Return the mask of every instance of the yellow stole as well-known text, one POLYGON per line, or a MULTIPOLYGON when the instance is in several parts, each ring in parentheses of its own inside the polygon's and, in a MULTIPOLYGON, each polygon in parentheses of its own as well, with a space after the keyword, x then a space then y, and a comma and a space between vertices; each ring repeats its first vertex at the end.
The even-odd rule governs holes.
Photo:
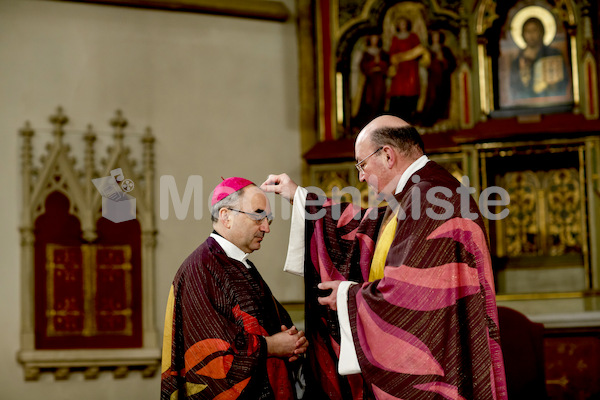
POLYGON ((396 232, 398 220, 396 213, 392 213, 382 230, 382 232, 377 241, 370 269, 369 278, 369 282, 383 278, 384 272, 385 262, 396 232))

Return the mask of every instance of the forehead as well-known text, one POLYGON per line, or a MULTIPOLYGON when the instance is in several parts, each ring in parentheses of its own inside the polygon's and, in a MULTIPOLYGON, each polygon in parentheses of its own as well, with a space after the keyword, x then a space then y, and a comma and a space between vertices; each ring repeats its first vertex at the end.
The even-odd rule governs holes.
POLYGON ((259 188, 255 186, 251 186, 246 188, 242 199, 242 203, 247 209, 254 210, 260 209, 265 210, 270 207, 269 201, 264 192, 259 188))
POLYGON ((526 22, 523 27, 524 30, 533 31, 540 31, 540 23, 537 22, 533 20, 529 20, 531 21, 526 22))
POLYGON ((358 161, 359 160, 365 157, 370 151, 370 143, 368 139, 367 141, 366 135, 363 135, 358 137, 355 143, 355 157, 358 161))

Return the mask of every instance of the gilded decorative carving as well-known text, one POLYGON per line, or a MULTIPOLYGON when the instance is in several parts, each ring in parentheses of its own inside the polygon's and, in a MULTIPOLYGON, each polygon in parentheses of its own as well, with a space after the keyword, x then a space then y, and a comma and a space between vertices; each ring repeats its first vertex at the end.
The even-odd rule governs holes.
POLYGON ((496 12, 497 5, 495 0, 481 0, 477 9, 476 20, 476 29, 477 35, 483 35, 492 25, 495 20, 499 18, 499 16, 496 12))
POLYGON ((450 159, 448 160, 435 160, 456 178, 459 182, 462 181, 463 177, 468 175, 465 171, 461 161, 458 161, 450 159))
POLYGON ((584 50, 589 50, 593 51, 594 47, 593 33, 592 28, 592 24, 590 16, 590 10, 591 6, 588 0, 584 0, 583 5, 581 9, 582 20, 583 24, 583 37, 584 41, 583 46, 584 50))
POLYGON ((365 182, 359 182, 357 172, 353 163, 342 163, 344 164, 327 165, 311 166, 312 174, 311 185, 321 188, 328 197, 333 197, 335 201, 352 202, 356 202, 360 201, 362 207, 368 207, 373 205, 374 199, 374 195, 365 182))
POLYGON ((316 186, 317 186, 323 189, 328 197, 332 196, 333 189, 336 188, 341 189, 350 185, 349 181, 348 172, 347 170, 338 170, 336 171, 320 171, 316 173, 316 186))
MULTIPOLYGON (((334 34, 336 41, 349 30, 356 26, 364 23, 369 20, 371 11, 384 9, 385 2, 378 0, 333 0, 334 20, 334 34)), ((456 1, 438 0, 429 0, 428 5, 426 1, 424 6, 430 9, 433 14, 447 17, 458 21, 460 12, 460 3, 456 1)), ((418 6, 421 6, 420 2, 411 2, 418 6)))
POLYGON ((546 250, 550 256, 562 255, 573 252, 578 253, 582 251, 581 203, 582 192, 580 193, 579 173, 575 168, 557 170, 548 172, 543 183, 544 191, 546 194, 548 209, 548 236, 546 246, 546 250))
POLYGON ((521 172, 512 172, 507 174, 502 177, 500 186, 507 190, 510 195, 511 202, 509 206, 510 214, 501 222, 504 227, 504 238, 499 238, 503 243, 502 252, 508 256, 527 255, 533 255, 538 254, 540 248, 539 237, 538 194, 541 189, 539 180, 535 174, 531 171, 523 171, 521 172))
POLYGON ((586 100, 583 111, 584 115, 589 119, 596 119, 600 118, 600 112, 598 86, 596 52, 594 48, 594 43, 592 29, 592 24, 590 16, 590 4, 586 0, 582 8, 583 36, 582 50, 583 54, 582 59, 583 87, 582 94, 586 100))
POLYGON ((459 19, 459 15, 461 11, 461 4, 459 1, 437 0, 430 0, 432 9, 434 13, 438 14, 445 15, 453 19, 459 19))
POLYGON ((501 222, 503 235, 498 238, 498 255, 511 257, 528 255, 557 256, 573 253, 582 253, 582 241, 581 188, 579 178, 579 172, 573 168, 548 171, 525 171, 511 172, 502 176, 499 186, 507 190, 510 195, 509 215, 501 222))
POLYGON ((558 16, 559 20, 564 22, 571 26, 576 25, 576 19, 574 10, 574 6, 571 0, 555 0, 555 5, 553 9, 554 13, 558 16))
POLYGON ((339 39, 340 34, 346 31, 348 28, 357 23, 368 19, 368 12, 376 0, 334 0, 334 8, 337 22, 335 26, 336 36, 336 40, 339 39))

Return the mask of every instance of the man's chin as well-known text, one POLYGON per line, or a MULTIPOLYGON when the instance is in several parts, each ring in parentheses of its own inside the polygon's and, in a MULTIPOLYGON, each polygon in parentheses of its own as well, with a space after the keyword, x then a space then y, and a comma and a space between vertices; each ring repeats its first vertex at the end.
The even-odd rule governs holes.
POLYGON ((386 201, 386 199, 387 195, 385 193, 381 192, 379 192, 378 194, 377 192, 375 199, 376 197, 377 202, 381 203, 382 202, 386 201))
POLYGON ((378 197, 380 194, 379 190, 377 186, 369 183, 368 181, 367 183, 368 187, 370 191, 371 191, 378 197))
POLYGON ((383 190, 381 190, 377 187, 370 185, 369 184, 369 189, 373 192, 377 200, 381 200, 379 201, 385 200, 385 198, 391 194, 390 191, 386 190, 388 188, 383 188, 383 190))

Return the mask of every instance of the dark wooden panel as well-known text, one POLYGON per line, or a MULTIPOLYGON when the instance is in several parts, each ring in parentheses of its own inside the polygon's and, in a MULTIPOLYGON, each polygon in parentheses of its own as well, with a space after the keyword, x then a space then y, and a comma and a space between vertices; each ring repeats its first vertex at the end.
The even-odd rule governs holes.
POLYGON ((600 332, 581 333, 562 336, 550 336, 545 338, 546 381, 548 394, 551 399, 595 399, 600 397, 600 332))

